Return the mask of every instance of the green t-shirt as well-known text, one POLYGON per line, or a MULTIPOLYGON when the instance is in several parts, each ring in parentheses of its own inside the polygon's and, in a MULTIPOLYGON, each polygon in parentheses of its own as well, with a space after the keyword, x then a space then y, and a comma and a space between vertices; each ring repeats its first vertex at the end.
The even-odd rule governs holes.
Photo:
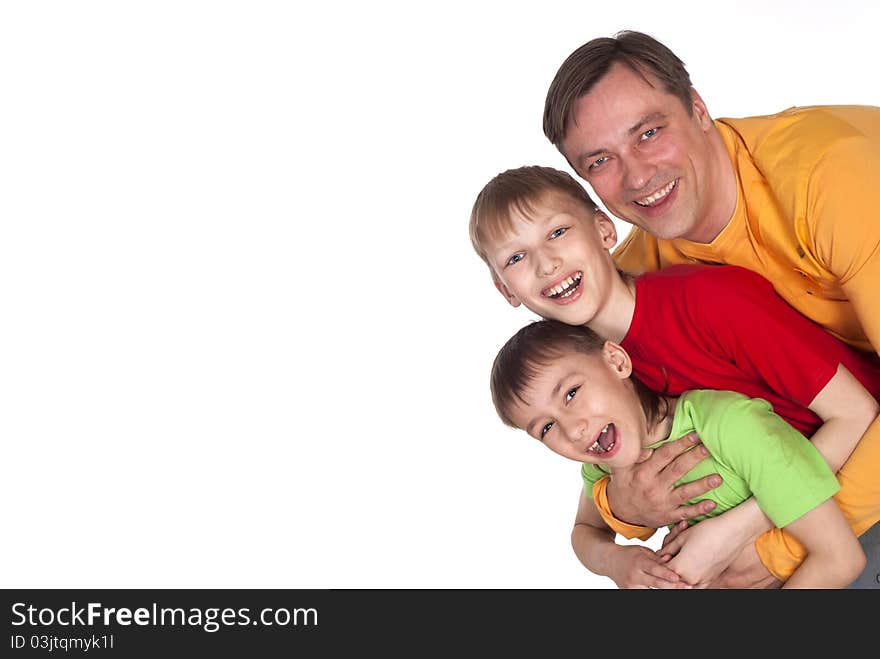
MULTIPOLYGON (((723 485, 690 500, 690 504, 707 499, 715 501, 717 505, 711 513, 692 519, 691 523, 722 513, 754 495, 760 507, 779 529, 784 527, 835 494, 841 487, 825 461, 810 441, 775 413, 767 401, 728 391, 695 390, 683 393, 678 401, 669 437, 650 446, 654 448, 695 430, 711 454, 679 479, 676 485, 693 481, 716 472, 723 477, 723 485)), ((593 484, 608 473, 607 468, 585 463, 581 468, 585 485, 591 492, 593 484)))

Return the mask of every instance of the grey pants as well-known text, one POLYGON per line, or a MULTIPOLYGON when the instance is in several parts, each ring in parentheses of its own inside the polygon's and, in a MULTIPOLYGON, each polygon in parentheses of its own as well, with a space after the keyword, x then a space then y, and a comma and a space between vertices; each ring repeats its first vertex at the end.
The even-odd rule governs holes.
POLYGON ((866 567, 862 574, 847 588, 852 589, 880 589, 880 523, 876 524, 860 537, 860 541, 865 553, 867 560, 866 567))

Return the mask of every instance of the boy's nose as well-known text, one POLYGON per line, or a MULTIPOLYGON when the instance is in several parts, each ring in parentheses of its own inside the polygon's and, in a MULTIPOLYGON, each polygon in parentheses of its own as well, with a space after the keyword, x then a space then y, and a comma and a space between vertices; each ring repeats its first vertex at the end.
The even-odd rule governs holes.
POLYGON ((585 421, 581 420, 573 420, 565 423, 566 434, 570 442, 579 442, 583 437, 587 425, 585 421))
POLYGON ((544 254, 539 260, 538 266, 539 274, 546 276, 556 273, 561 268, 561 259, 552 254, 544 254))

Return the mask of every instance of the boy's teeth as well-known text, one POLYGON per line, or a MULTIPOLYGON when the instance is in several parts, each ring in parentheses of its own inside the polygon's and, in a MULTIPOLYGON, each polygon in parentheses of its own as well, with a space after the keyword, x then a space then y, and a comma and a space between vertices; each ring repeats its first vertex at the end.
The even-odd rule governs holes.
MULTIPOLYGON (((547 290, 546 294, 551 297, 555 297, 558 296, 571 287, 580 282, 582 275, 579 273, 572 276, 570 276, 555 286, 547 290)), ((572 290, 568 292, 571 294, 572 290)))
MULTIPOLYGON (((604 453, 610 451, 614 446, 617 443, 615 442, 609 445, 607 449, 603 449, 598 439, 589 447, 588 452, 599 453, 604 453)), ((609 423, 600 431, 600 435, 605 435, 608 431, 611 424, 609 423)))
POLYGON ((653 194, 640 200, 636 200, 636 203, 643 206, 648 206, 669 194, 675 186, 677 182, 677 179, 672 181, 668 184, 653 194))

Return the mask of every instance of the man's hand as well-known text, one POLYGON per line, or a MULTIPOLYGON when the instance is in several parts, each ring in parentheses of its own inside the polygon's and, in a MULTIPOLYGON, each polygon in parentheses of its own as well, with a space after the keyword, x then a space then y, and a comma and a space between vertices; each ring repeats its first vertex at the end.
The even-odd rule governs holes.
POLYGON ((665 561, 647 547, 636 545, 615 547, 615 554, 613 562, 613 569, 609 576, 621 589, 688 589, 692 587, 682 581, 676 573, 663 565, 665 561))
POLYGON ((782 582, 775 578, 761 562, 753 543, 749 543, 740 554, 718 578, 708 583, 706 587, 714 589, 773 589, 782 587, 782 582))
POLYGON ((667 443, 655 450, 645 449, 639 463, 628 469, 615 472, 609 483, 607 490, 609 504, 616 518, 630 524, 656 528, 708 513, 715 507, 715 503, 708 500, 687 506, 683 504, 692 498, 700 495, 720 485, 723 479, 717 474, 712 474, 696 481, 675 487, 675 482, 707 456, 708 452, 699 442, 699 437, 694 433, 689 433, 681 438, 667 443))

